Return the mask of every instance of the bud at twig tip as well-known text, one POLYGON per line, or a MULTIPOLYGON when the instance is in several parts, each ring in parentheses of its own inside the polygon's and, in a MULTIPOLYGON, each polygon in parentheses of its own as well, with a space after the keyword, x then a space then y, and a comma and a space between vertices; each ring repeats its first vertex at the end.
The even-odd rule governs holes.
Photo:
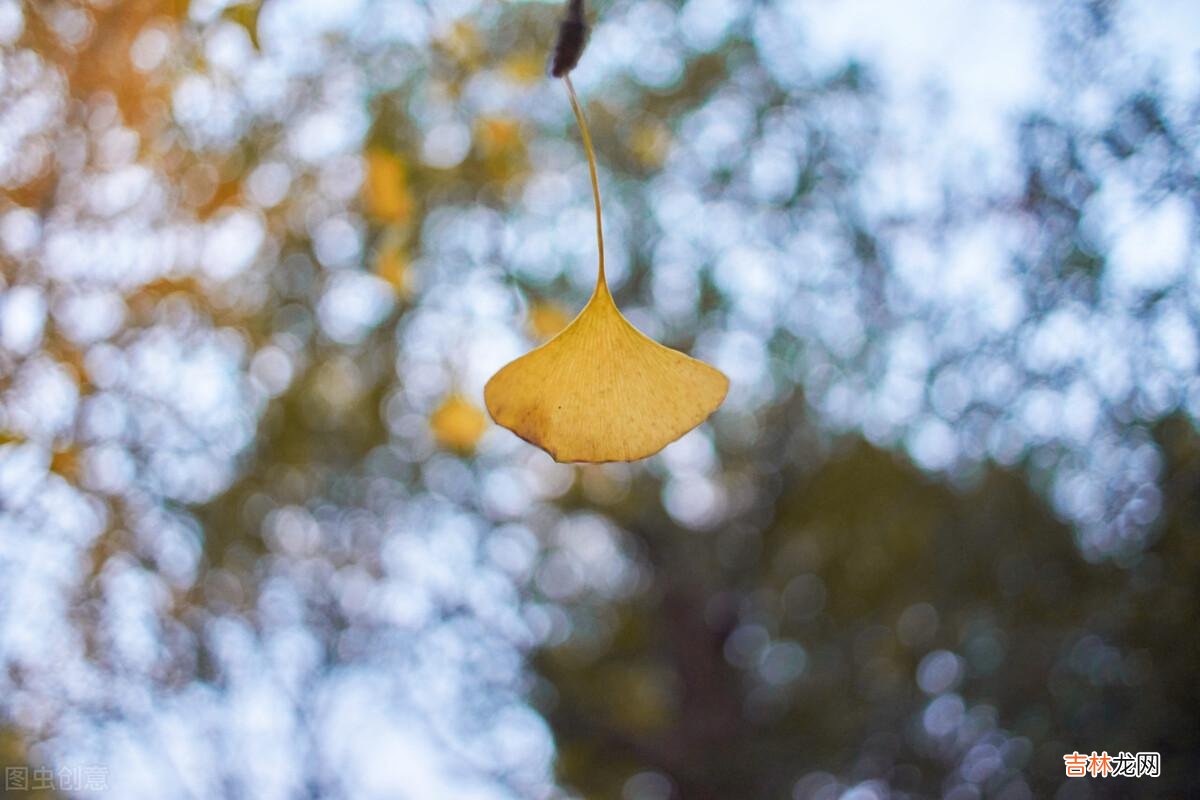
POLYGON ((550 73, 553 77, 560 78, 568 74, 578 63, 585 47, 588 33, 583 0, 568 0, 566 13, 560 24, 558 36, 551 60, 550 73))

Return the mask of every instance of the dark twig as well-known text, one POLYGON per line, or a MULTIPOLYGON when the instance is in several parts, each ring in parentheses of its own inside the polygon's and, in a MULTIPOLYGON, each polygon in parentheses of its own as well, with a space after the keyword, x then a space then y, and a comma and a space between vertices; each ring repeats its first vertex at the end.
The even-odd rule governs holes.
POLYGON ((564 18, 560 24, 559 32, 551 60, 550 73, 553 77, 560 78, 566 76, 578 63, 586 45, 588 31, 583 0, 569 0, 564 18))

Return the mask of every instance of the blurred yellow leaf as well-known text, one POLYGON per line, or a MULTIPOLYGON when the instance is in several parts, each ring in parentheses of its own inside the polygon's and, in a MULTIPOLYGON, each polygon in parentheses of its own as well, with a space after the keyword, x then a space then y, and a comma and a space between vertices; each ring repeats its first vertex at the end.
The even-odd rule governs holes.
POLYGON ((72 482, 76 481, 80 475, 81 465, 78 451, 72 447, 65 447, 54 452, 51 457, 50 471, 55 473, 72 482))
POLYGON ((209 299, 204 287, 194 277, 162 277, 133 288, 125 298, 132 319, 141 322, 151 319, 160 303, 167 298, 177 295, 185 297, 190 304, 196 307, 209 310, 209 299))
POLYGON ((586 307, 574 321, 554 339, 502 368, 485 386, 485 403, 494 420, 562 462, 632 461, 652 455, 705 420, 722 403, 728 388, 728 379, 717 369, 653 341, 632 326, 620 313, 602 280, 586 307))
POLYGON ((153 302, 157 302, 177 292, 186 294, 190 296, 198 296, 203 294, 204 290, 195 278, 190 276, 176 277, 167 276, 152 280, 137 287, 128 296, 128 302, 133 303, 145 299, 153 302))
POLYGON ((483 43, 479 32, 475 26, 465 19, 460 19, 454 23, 446 33, 437 40, 436 44, 438 48, 452 59, 459 67, 470 70, 477 68, 482 61, 483 49, 483 43))
POLYGON ((378 221, 400 223, 407 221, 413 211, 413 201, 408 187, 407 172, 404 162, 395 154, 379 149, 372 149, 365 154, 364 200, 367 213, 378 221))
POLYGON ((43 346, 44 352, 67 370, 73 380, 83 388, 87 385, 87 371, 84 351, 75 344, 56 332, 52 332, 45 340, 43 346))
POLYGON ((442 446, 463 453, 470 453, 486 430, 487 422, 481 410, 460 394, 454 393, 446 398, 430 417, 430 425, 436 440, 442 446))
POLYGON ((636 160, 644 167, 653 169, 662 166, 670 150, 671 138, 669 130, 662 124, 653 120, 638 122, 633 128, 629 137, 628 144, 630 151, 636 160))
POLYGON ((522 141, 519 124, 516 120, 500 117, 482 117, 477 122, 477 131, 476 138, 482 152, 486 155, 495 155, 507 153, 522 147, 522 141))
POLYGON ((388 283, 399 296, 406 297, 411 293, 411 273, 409 256, 396 236, 385 236, 375 257, 374 268, 376 275, 388 283))
POLYGON ((232 21, 244 28, 247 33, 252 44, 256 50, 260 49, 258 34, 258 21, 262 6, 261 0, 247 0, 249 1, 236 4, 226 8, 223 13, 223 17, 232 21))
POLYGON ((538 301, 531 305, 528 315, 528 325, 531 336, 540 341, 548 340, 564 329, 570 321, 565 310, 558 304, 545 301, 538 301))
POLYGON ((502 182, 511 180, 526 171, 528 165, 526 149, 519 122, 513 119, 501 117, 483 117, 476 121, 474 138, 477 151, 490 178, 502 182))
POLYGON ((541 50, 525 50, 516 53, 504 61, 501 68, 504 75, 517 84, 530 84, 543 80, 546 70, 546 56, 541 50))

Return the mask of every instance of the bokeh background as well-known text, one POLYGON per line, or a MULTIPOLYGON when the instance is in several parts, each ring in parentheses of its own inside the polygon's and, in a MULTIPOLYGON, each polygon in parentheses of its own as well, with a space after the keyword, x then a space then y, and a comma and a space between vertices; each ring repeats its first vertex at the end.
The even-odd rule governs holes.
POLYGON ((560 328, 588 297, 596 268, 586 165, 562 85, 543 76, 560 6, 483 0, 0 0, 0 767, 106 770, 106 791, 27 793, 132 798, 616 798, 620 800, 1187 797, 1200 785, 1200 378, 1200 10, 1192 0, 686 0, 597 0, 593 41, 574 76, 597 138, 613 290, 629 318, 653 337, 713 362, 732 378, 728 401, 708 423, 642 464, 563 466, 486 420, 480 390, 492 371, 560 328), (1072 751, 1161 751, 1160 779, 1064 779, 1063 755, 1072 751))

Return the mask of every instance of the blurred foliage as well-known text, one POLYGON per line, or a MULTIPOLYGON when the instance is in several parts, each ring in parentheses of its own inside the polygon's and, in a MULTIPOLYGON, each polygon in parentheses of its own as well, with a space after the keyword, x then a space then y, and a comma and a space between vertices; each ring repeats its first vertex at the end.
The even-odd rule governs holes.
POLYGON ((653 568, 652 589, 613 606, 574 609, 602 630, 547 650, 534 662, 548 682, 543 706, 558 735, 560 777, 586 797, 619 797, 628 778, 642 772, 665 776, 684 798, 785 796, 797 784, 804 796, 836 796, 837 775, 851 782, 881 781, 901 796, 943 796, 962 782, 992 796, 1052 796, 1062 782, 1062 756, 1082 742, 1105 741, 1109 750, 1157 749, 1178 770, 1147 789, 1125 778, 1065 789, 1065 797, 1185 796, 1196 779, 1194 754, 1200 746, 1193 670, 1200 652, 1189 631, 1200 585, 1200 439, 1187 421, 1171 418, 1155 433, 1169 448, 1163 535, 1131 569, 1083 564, 1068 529, 1012 473, 990 467, 961 492, 930 480, 910 465, 857 440, 841 441, 820 468, 781 471, 781 506, 770 521, 735 520, 719 549, 701 546, 664 518, 642 513, 620 520, 640 541, 653 568))
MULTIPOLYGON (((586 169, 562 88, 542 77, 559 10, 546 3, 270 0, 0 1, 0 765, 107 764, 114 796, 793 798, 1187 796, 1200 780, 1196 616, 1200 586, 1200 435, 1197 100, 1191 78, 1149 58, 1138 3, 1065 0, 1033 11, 1048 59, 1030 68, 1026 36, 1007 38, 1000 67, 945 71, 946 92, 904 91, 906 57, 881 60, 824 45, 837 32, 817 3, 597 2, 597 30, 576 77, 598 145, 613 290, 623 310, 653 337, 713 361, 733 378, 729 401, 710 423, 641 465, 559 466, 485 419, 481 384, 502 363, 558 331, 591 291, 594 256, 586 169), (1097 749, 1163 752, 1159 780, 1064 780, 1062 754, 1097 749), (1001 110, 972 104, 977 72, 989 90, 1019 84, 1021 69, 1038 70, 1039 89, 1001 110)), ((974 3, 969 31, 986 30, 997 5, 974 3)))

